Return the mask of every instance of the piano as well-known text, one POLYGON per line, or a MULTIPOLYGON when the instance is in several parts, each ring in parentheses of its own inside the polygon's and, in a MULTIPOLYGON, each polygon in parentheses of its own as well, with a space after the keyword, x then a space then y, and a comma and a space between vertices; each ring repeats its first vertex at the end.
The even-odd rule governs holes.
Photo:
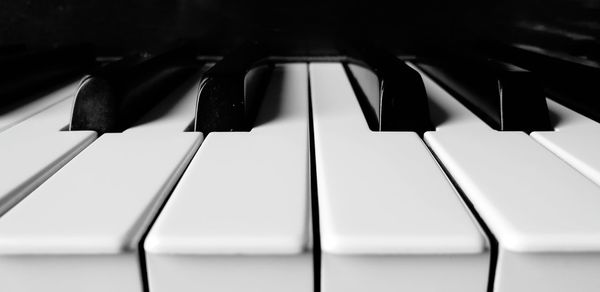
POLYGON ((600 62, 600 1, 403 1, 230 1, 200 0, 115 2, 62 0, 58 1, 4 1, 0 6, 0 257, 0 291, 129 292, 200 291, 386 292, 399 291, 521 292, 600 291, 600 62))

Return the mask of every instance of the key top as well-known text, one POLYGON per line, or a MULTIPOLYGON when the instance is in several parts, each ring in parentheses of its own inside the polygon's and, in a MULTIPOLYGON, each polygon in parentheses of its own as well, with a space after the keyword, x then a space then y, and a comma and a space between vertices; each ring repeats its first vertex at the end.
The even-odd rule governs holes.
POLYGON ((549 121, 547 107, 542 89, 531 73, 518 67, 493 61, 471 60, 465 58, 456 60, 422 62, 418 63, 419 68, 443 85, 466 106, 494 129, 502 131, 543 131, 551 128, 549 121))
POLYGON ((600 153, 596 150, 600 148, 600 124, 549 99, 547 100, 551 116, 554 116, 554 127, 555 131, 539 132, 532 132, 531 136, 554 153, 572 166, 597 184, 600 184, 600 153))
POLYGON ((595 209, 600 203, 600 188, 554 155, 523 132, 502 132, 482 127, 483 122, 421 72, 432 104, 436 104, 445 119, 436 127, 436 131, 425 133, 424 137, 426 142, 494 236, 498 247, 493 286, 494 292, 521 291, 567 291, 575 287, 584 291, 594 291, 600 287, 600 282, 596 276, 600 270, 600 251, 598 243, 600 232, 600 213, 595 209))
POLYGON ((313 266, 309 234, 308 103, 308 80, 306 63, 279 65, 275 67, 254 127, 248 132, 213 132, 209 134, 151 229, 144 245, 146 256, 150 290, 155 292, 208 290, 217 292, 246 290, 257 291, 313 291, 313 266))
MULTIPOLYGON (((195 103, 198 77, 186 84, 185 96, 166 97, 173 102, 160 117, 154 117, 152 126, 140 125, 141 129, 132 128, 122 133, 105 133, 15 207, 0 218, 0 281, 7 291, 136 291, 143 291, 143 278, 138 248, 141 238, 202 141, 202 133, 182 132, 193 121, 195 108, 188 105, 195 103), (161 125, 163 119, 169 126, 161 125), (180 121, 176 127, 172 121, 180 121)), ((76 130, 63 133, 77 133, 76 130)))
POLYGON ((433 129, 430 120, 426 93, 420 75, 396 57, 380 49, 363 46, 357 47, 355 54, 359 61, 364 62, 367 67, 352 63, 344 64, 347 74, 367 119, 370 129, 376 131, 414 131, 421 134, 426 131, 433 129))
POLYGON ((96 137, 96 133, 91 131, 76 131, 68 132, 60 130, 68 125, 72 101, 72 97, 62 101, 16 125, 0 133, 0 162, 0 176, 2 180, 0 187, 0 215, 6 212, 92 142, 96 137))
POLYGON ((375 290, 380 291, 484 291, 487 284, 489 263, 489 252, 486 239, 416 132, 370 132, 342 66, 338 63, 313 64, 310 67, 311 92, 313 109, 315 149, 322 253, 321 291, 330 292, 375 290))
POLYGON ((5 107, 0 110, 0 132, 5 130, 56 104, 61 101, 71 97, 75 93, 79 83, 79 80, 77 80, 53 90, 43 93, 42 96, 33 96, 22 103, 16 104, 11 107, 5 107))
POLYGON ((76 95, 70 127, 70 130, 93 130, 99 133, 112 132, 120 132, 130 127, 132 123, 140 119, 143 115, 184 81, 197 71, 194 48, 190 45, 183 45, 152 57, 142 54, 134 55, 108 65, 93 74, 87 76, 82 80, 76 95))

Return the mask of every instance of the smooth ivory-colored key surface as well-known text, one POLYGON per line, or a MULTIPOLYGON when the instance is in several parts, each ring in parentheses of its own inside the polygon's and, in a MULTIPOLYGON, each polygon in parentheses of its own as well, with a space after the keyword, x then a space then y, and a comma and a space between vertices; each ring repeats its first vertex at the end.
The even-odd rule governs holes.
POLYGON ((211 291, 215 292, 254 291, 313 291, 313 261, 310 243, 309 182, 308 71, 306 63, 292 63, 276 66, 254 127, 248 132, 211 132, 197 153, 150 231, 144 244, 150 291, 211 291))
POLYGON ((540 132, 534 132, 530 135, 550 150, 597 184, 600 184, 600 124, 554 101, 548 99, 547 101, 550 112, 553 119, 554 131, 540 132))
POLYGON ((55 90, 53 90, 38 98, 35 98, 26 102, 25 103, 10 109, 4 108, 0 109, 0 132, 5 130, 48 108, 53 105, 72 96, 76 91, 77 87, 79 84, 79 79, 55 90))
POLYGON ((0 215, 7 211, 63 166, 96 138, 96 133, 91 131, 61 131, 69 122, 72 98, 68 98, 15 125, 0 133, 0 176, 1 180, 0 187, 0 215))
POLYGON ((184 96, 171 97, 171 103, 163 113, 152 122, 154 129, 140 130, 133 128, 123 133, 108 133, 103 135, 10 211, 0 218, 0 281, 3 290, 16 292, 25 291, 143 291, 138 246, 151 221, 189 162, 202 141, 202 133, 184 132, 194 117, 194 104, 199 77, 187 84, 184 96), (172 125, 173 120, 179 120, 178 128, 172 125), (163 119, 169 126, 160 125, 163 119), (172 118, 183 115, 188 118, 172 118))
POLYGON ((321 288, 322 292, 383 291, 486 291, 489 268, 489 252, 486 238, 418 135, 413 132, 370 132, 342 65, 338 63, 311 63, 310 68, 310 79, 313 110, 315 149, 322 253, 321 288))
POLYGON ((439 109, 432 117, 440 122, 436 131, 425 133, 425 140, 484 221, 497 241, 498 251, 493 291, 497 292, 587 291, 600 291, 600 188, 523 132, 499 132, 491 129, 425 75, 423 76, 432 106, 439 109))

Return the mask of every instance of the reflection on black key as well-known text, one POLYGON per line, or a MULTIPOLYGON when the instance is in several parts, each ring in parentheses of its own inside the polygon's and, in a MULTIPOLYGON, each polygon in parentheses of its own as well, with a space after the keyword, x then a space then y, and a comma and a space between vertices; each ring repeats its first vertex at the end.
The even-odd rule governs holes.
POLYGON ((490 45, 485 48, 486 52, 490 54, 494 57, 517 65, 532 71, 541 78, 545 92, 549 97, 600 123, 600 88, 597 83, 600 79, 600 63, 595 61, 575 58, 562 52, 550 51, 537 47, 521 45, 508 46, 490 45))
POLYGON ((267 55, 266 47, 256 42, 252 42, 238 48, 212 67, 204 76, 201 82, 198 96, 194 130, 206 134, 216 131, 248 131, 252 128, 272 70, 272 65, 262 62, 267 55))
POLYGON ((522 131, 526 132, 551 130, 545 97, 539 82, 532 73, 517 67, 497 62, 486 60, 478 60, 459 59, 451 61, 427 61, 418 63, 419 67, 448 90, 466 106, 494 129, 502 131, 522 131))
POLYGON ((19 52, 20 46, 13 46, 5 48, 3 56, 0 56, 0 107, 8 105, 41 91, 48 89, 68 80, 71 78, 75 78, 77 74, 82 74, 87 70, 91 69, 95 62, 95 57, 91 46, 78 45, 52 49, 43 51, 19 52))
POLYGON ((374 91, 370 88, 366 88, 364 81, 359 80, 360 76, 359 71, 355 65, 346 65, 347 72, 363 109, 371 130, 380 131, 411 131, 422 133, 433 129, 429 116, 428 100, 422 79, 418 73, 396 57, 380 49, 363 45, 356 48, 352 57, 358 58, 358 62, 362 62, 376 74, 378 78, 377 82, 378 96, 371 97, 375 92, 368 93, 365 91, 374 91), (370 106, 366 108, 365 96, 370 106))
POLYGON ((71 121, 70 130, 93 130, 99 133, 124 131, 155 105, 189 77, 199 68, 194 47, 190 45, 184 45, 152 57, 146 54, 140 54, 127 57, 122 60, 109 64, 81 81, 74 104, 71 121))

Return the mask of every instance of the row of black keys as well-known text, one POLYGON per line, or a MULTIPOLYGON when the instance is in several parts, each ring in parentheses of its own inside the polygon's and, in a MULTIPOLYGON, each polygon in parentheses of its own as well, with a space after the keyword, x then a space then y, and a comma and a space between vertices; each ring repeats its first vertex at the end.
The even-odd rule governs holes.
MULTIPOLYGON (((197 52, 192 45, 181 45, 155 55, 135 54, 99 67, 90 48, 83 46, 60 48, 42 52, 21 54, 6 52, 0 59, 0 108, 13 106, 36 90, 77 74, 90 72, 80 83, 71 119, 70 130, 93 130, 99 133, 124 131, 202 66, 197 59, 197 52)), ((435 59, 415 60, 418 66, 454 94, 468 107, 494 129, 526 132, 552 130, 545 98, 548 90, 544 91, 541 81, 530 72, 512 65, 483 57, 458 55, 435 59)), ((215 131, 247 131, 251 129, 267 83, 272 65, 268 58, 270 49, 257 42, 251 42, 226 56, 205 73, 200 84, 195 119, 192 130, 207 133, 215 131), (245 87, 246 72, 255 67, 265 67, 253 80, 252 91, 245 87)), ((350 80, 358 96, 370 128, 376 131, 414 131, 420 133, 433 129, 429 117, 427 97, 420 75, 398 58, 380 49, 359 44, 348 51, 348 62, 357 63, 373 70, 379 78, 380 95, 375 105, 365 97, 358 82, 346 66, 350 80)), ((552 65, 570 75, 557 82, 558 86, 568 87, 570 81, 591 80, 598 75, 598 70, 578 68, 576 64, 564 64, 525 52, 520 53, 530 57, 525 60, 534 63, 542 69, 552 65)), ((557 100, 600 122, 600 103, 592 97, 586 99, 567 90, 567 94, 554 96, 557 100)), ((517 63, 529 64, 518 60, 519 54, 512 54, 517 63)))

